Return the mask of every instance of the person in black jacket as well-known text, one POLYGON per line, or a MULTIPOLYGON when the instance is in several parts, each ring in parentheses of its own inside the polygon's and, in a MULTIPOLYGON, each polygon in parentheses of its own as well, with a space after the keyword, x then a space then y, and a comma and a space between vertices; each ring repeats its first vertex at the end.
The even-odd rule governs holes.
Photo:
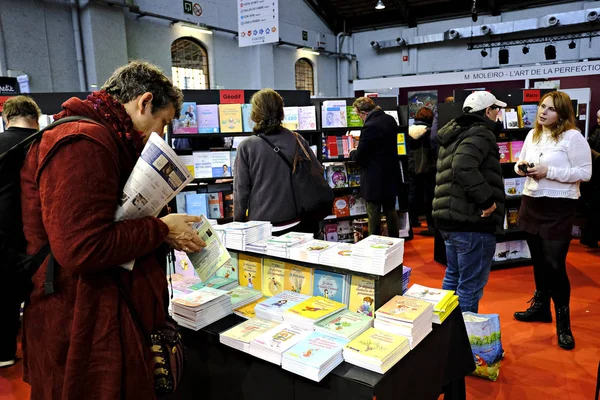
POLYGON ((398 184, 401 176, 397 152, 397 140, 398 126, 393 117, 388 115, 377 106, 371 98, 365 97, 360 97, 353 103, 353 107, 364 123, 357 148, 351 152, 350 157, 361 167, 361 195, 367 202, 367 211, 369 223, 369 235, 373 234, 380 235, 381 221, 380 211, 382 207, 387 221, 389 237, 399 237, 398 216, 395 207, 396 199, 398 192, 398 184))
MULTIPOLYGON (((17 346, 17 338, 20 322, 20 306, 22 301, 15 287, 15 277, 17 257, 17 253, 25 253, 26 247, 26 241, 22 230, 21 215, 20 182, 20 170, 23 163, 24 153, 4 158, 0 163, 0 326, 0 368, 14 365, 17 346)), ((31 98, 24 96, 15 96, 5 102, 2 115, 6 128, 5 132, 0 133, 0 154, 3 154, 40 129, 38 120, 41 113, 39 107, 31 98)))
POLYGON ((598 242, 600 238, 600 168, 600 110, 597 111, 597 123, 593 129, 591 134, 588 138, 588 143, 592 151, 592 179, 588 182, 582 182, 581 187, 581 198, 583 202, 584 215, 586 219, 585 225, 582 230, 580 243, 591 248, 598 248, 598 242))
POLYGON ((438 154, 435 195, 433 203, 433 217, 436 225, 445 241, 447 260, 446 273, 443 282, 443 289, 456 291, 462 311, 478 312, 479 301, 483 295, 483 289, 488 280, 496 244, 496 233, 502 230, 504 215, 504 186, 495 132, 498 126, 496 119, 500 108, 505 107, 506 103, 499 101, 490 92, 478 91, 468 96, 463 105, 464 114, 451 121, 438 132, 438 141, 440 146, 438 154))

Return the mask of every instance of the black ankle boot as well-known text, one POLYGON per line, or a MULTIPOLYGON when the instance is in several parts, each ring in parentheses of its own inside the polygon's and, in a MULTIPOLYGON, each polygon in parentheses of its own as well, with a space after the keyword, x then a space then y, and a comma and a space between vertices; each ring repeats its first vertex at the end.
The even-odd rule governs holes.
POLYGON ((556 324, 558 340, 558 344, 561 348, 569 350, 573 349, 575 346, 575 342, 570 327, 570 313, 569 306, 555 306, 556 318, 556 324))
POLYGON ((530 300, 531 306, 526 311, 516 312, 514 314, 515 319, 524 322, 552 322, 552 317, 550 309, 550 295, 537 290, 534 293, 534 297, 530 300))

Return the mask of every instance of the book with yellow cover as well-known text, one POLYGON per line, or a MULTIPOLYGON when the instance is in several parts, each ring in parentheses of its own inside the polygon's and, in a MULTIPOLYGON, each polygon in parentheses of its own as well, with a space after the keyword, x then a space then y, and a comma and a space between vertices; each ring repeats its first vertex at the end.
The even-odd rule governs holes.
POLYGON ((405 138, 404 134, 402 133, 398 133, 397 136, 397 154, 400 155, 406 155, 407 153, 405 138))
POLYGON ((252 319, 256 317, 255 308, 256 305, 266 300, 266 296, 261 298, 249 304, 242 307, 240 307, 234 310, 234 314, 235 314, 246 319, 252 319))
POLYGON ((344 357, 349 353, 354 353, 351 355, 360 355, 360 358, 370 364, 382 364, 401 348, 408 345, 408 339, 402 336, 390 333, 374 328, 370 328, 347 344, 344 348, 344 357))
POLYGON ((375 304, 375 283, 374 279, 355 275, 351 276, 349 308, 350 311, 373 317, 375 304))
POLYGON ((263 258, 262 289, 264 296, 271 297, 283 291, 284 289, 285 262, 271 259, 269 258, 263 258))
POLYGON ((431 304, 425 301, 406 297, 398 295, 395 296, 376 311, 376 318, 382 317, 385 319, 389 319, 413 323, 422 315, 427 312, 432 313, 431 304))
POLYGON ((285 263, 284 280, 284 290, 289 290, 298 293, 306 294, 312 296, 313 292, 313 268, 305 267, 289 263, 285 263))
POLYGON ((240 286, 246 286, 260 290, 262 289, 262 259, 258 257, 255 257, 244 254, 239 254, 238 267, 239 272, 238 274, 240 286))
POLYGON ((219 104, 219 111, 220 131, 221 133, 230 132, 243 132, 242 119, 242 113, 240 104, 219 104))
POLYGON ((434 311, 444 311, 447 305, 451 299, 454 294, 454 291, 432 288, 424 286, 417 284, 413 284, 404 294, 405 297, 409 297, 426 301, 434 305, 434 311))
POLYGON ((292 307, 284 312, 284 321, 285 319, 285 314, 289 313, 309 320, 318 321, 338 311, 345 309, 346 305, 326 298, 321 296, 314 296, 292 307))

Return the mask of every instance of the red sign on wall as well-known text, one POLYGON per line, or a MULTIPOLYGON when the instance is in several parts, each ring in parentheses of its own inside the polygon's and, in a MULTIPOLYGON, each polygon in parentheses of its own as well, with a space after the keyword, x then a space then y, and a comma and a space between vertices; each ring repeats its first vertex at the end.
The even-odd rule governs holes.
POLYGON ((0 96, 0 112, 2 112, 4 105, 5 102, 13 96, 0 96))
POLYGON ((220 90, 220 104, 244 104, 244 90, 220 90))
POLYGON ((524 90, 523 93, 523 102, 539 102, 541 98, 540 90, 524 90))

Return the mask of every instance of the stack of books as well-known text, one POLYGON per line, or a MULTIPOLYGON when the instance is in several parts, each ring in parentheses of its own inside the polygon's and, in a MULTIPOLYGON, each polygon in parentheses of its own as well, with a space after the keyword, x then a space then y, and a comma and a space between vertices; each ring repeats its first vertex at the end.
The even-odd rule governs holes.
POLYGON ((272 236, 268 236, 256 242, 248 243, 246 246, 246 250, 252 252, 264 254, 268 253, 267 252, 267 243, 274 237, 272 236))
POLYGON ((313 275, 313 296, 322 296, 328 299, 347 304, 349 303, 351 280, 351 275, 343 274, 317 269, 315 269, 313 275))
POLYGON ((369 328, 373 326, 373 318, 369 317, 365 315, 347 310, 343 310, 317 323, 314 327, 314 331, 324 333, 330 336, 340 337, 349 341, 355 338, 369 328))
POLYGON ((225 230, 225 236, 226 246, 232 249, 245 251, 247 244, 259 241, 271 235, 272 224, 265 221, 249 221, 247 222, 233 222, 221 225, 225 230))
POLYGON ((209 287, 224 290, 228 290, 234 288, 238 285, 237 279, 228 278, 222 277, 214 276, 210 278, 205 282, 201 282, 194 286, 195 290, 205 287, 209 287))
POLYGON ((258 290, 244 286, 237 286, 228 292, 231 298, 232 308, 235 309, 242 307, 254 302, 263 297, 262 292, 258 290))
POLYGON ((288 309, 310 298, 310 296, 292 291, 284 291, 258 304, 255 308, 255 313, 258 318, 266 319, 281 322, 283 321, 283 313, 288 309))
POLYGON ((220 333, 219 338, 221 343, 241 351, 248 353, 250 348, 250 342, 267 331, 278 325, 276 322, 254 318, 246 321, 224 332, 220 333))
POLYGON ((405 266, 403 266, 403 271, 402 278, 403 276, 402 289, 402 294, 403 294, 408 290, 408 286, 410 279, 412 268, 405 266))
POLYGON ((249 353, 266 361, 279 365, 281 365, 282 357, 283 353, 304 339, 313 332, 304 330, 289 324, 281 324, 262 334, 250 342, 249 353))
POLYGON ((380 330, 400 335, 405 337, 409 340, 410 348, 414 349, 432 330, 433 306, 429 303, 425 301, 401 296, 397 295, 375 312, 375 317, 374 327, 380 330))
POLYGON ((382 331, 375 328, 369 328, 345 346, 343 352, 344 360, 349 363, 381 374, 385 373, 410 351, 410 346, 408 341, 405 337, 382 331))
POLYGON ((380 275, 385 275, 392 270, 402 264, 404 249, 404 239, 393 238, 375 235, 371 235, 354 245, 352 255, 352 269, 356 271, 365 272, 380 275))
POLYGON ((417 284, 413 284, 404 294, 404 296, 426 301, 433 305, 433 316, 432 323, 441 324, 458 305, 458 296, 454 295, 454 291, 432 288, 427 287, 417 284))
POLYGON ((267 255, 275 256, 285 258, 289 258, 289 250, 290 248, 301 244, 313 239, 313 234, 296 232, 289 232, 287 234, 273 238, 267 242, 267 255))
POLYGON ((336 246, 328 249, 323 252, 320 257, 320 263, 324 265, 348 269, 350 269, 352 265, 352 250, 355 244, 347 243, 337 243, 336 246))
POLYGON ((342 353, 344 347, 349 341, 331 336, 325 335, 319 332, 314 332, 284 353, 282 359, 282 368, 289 371, 315 381, 320 382, 327 374, 344 361, 342 353))
POLYGON ((314 239, 299 245, 291 247, 289 250, 289 258, 294 260, 310 262, 316 264, 320 263, 320 257, 326 250, 331 249, 336 247, 336 243, 320 240, 314 239))
POLYGON ((304 329, 310 330, 314 330, 314 325, 320 321, 337 312, 346 309, 348 305, 318 296, 314 296, 290 308, 283 313, 283 318, 284 322, 288 322, 304 329))
POLYGON ((251 319, 256 317, 255 309, 256 305, 266 300, 266 296, 261 298, 253 302, 243 306, 236 308, 233 312, 237 315, 246 319, 251 319))
POLYGON ((194 330, 198 330, 232 313, 232 307, 231 300, 226 291, 207 287, 202 288, 174 299, 172 303, 173 317, 179 325, 194 330))

